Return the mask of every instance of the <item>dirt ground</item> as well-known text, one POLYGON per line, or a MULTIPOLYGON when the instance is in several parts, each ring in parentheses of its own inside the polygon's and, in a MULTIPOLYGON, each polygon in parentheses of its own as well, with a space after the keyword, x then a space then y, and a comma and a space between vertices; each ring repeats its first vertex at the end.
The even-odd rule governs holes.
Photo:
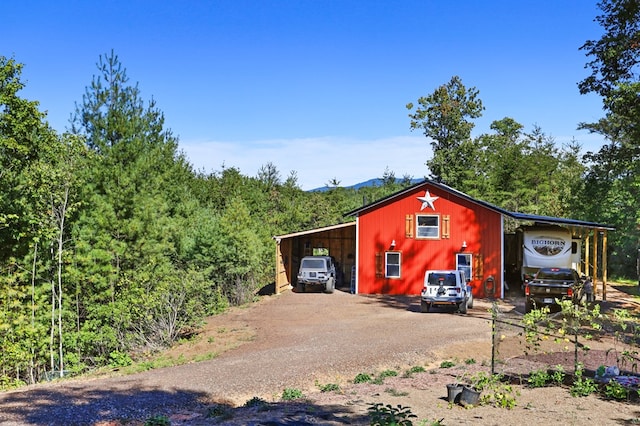
MULTIPOLYGON (((516 407, 508 409, 487 405, 465 407, 448 401, 446 385, 491 370, 491 303, 479 299, 468 315, 461 315, 444 310, 421 315, 417 297, 354 296, 338 290, 335 294, 285 292, 281 295, 264 297, 257 303, 211 318, 196 338, 167 352, 166 357, 194 361, 182 365, 123 376, 78 378, 38 385, 0 394, 0 425, 141 425, 149 419, 167 420, 173 425, 324 425, 369 424, 368 411, 377 403, 394 408, 405 407, 414 415, 413 424, 474 425, 522 424, 533 421, 543 424, 579 425, 584 423, 603 425, 640 424, 640 406, 637 398, 623 402, 607 400, 599 396, 571 397, 568 388, 558 386, 533 389, 516 382, 512 384, 516 407), (378 383, 353 383, 356 376, 366 374, 378 383), (302 397, 289 401, 282 400, 285 394, 302 397)), ((500 330, 497 370, 513 376, 525 374, 540 368, 562 364, 568 372, 573 366, 573 353, 552 345, 553 351, 524 357, 517 330, 500 330)), ((580 355, 587 370, 611 364, 611 340, 592 343, 592 350, 580 355)), ((638 310, 638 302, 611 287, 603 309, 618 307, 638 310)), ((521 319, 522 300, 512 297, 498 303, 506 321, 521 319)))

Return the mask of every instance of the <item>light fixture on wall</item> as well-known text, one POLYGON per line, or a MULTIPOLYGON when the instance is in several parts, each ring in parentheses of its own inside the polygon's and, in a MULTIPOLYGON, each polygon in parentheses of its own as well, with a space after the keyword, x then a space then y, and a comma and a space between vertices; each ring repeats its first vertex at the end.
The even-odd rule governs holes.
POLYGON ((396 244, 395 238, 391 243, 390 246, 392 249, 395 248, 396 244))
POLYGON ((461 247, 463 252, 467 247, 467 244, 466 239, 465 242, 464 240, 461 247))

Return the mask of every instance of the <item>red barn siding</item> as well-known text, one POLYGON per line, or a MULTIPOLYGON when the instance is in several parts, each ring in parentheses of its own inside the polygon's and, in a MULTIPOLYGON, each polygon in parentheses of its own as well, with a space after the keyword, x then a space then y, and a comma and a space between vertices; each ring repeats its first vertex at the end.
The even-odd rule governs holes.
POLYGON ((423 284, 424 272, 429 269, 456 269, 456 254, 461 252, 463 243, 468 244, 463 253, 473 254, 474 266, 472 281, 473 292, 476 297, 501 297, 502 269, 501 253, 502 245, 502 218, 500 214, 441 189, 425 184, 397 199, 392 199, 360 214, 358 220, 358 292, 369 294, 419 294, 423 284), (415 239, 415 230, 416 214, 438 215, 440 219, 440 239, 415 239), (382 263, 385 251, 398 251, 401 256, 401 271, 400 278, 385 278, 376 274, 378 257, 382 256, 382 263), (427 189, 433 197, 439 197, 434 203, 435 211, 428 206, 421 210, 422 202, 416 198, 424 196, 427 189), (494 278, 493 292, 488 295, 485 290, 485 282, 490 275, 494 278), (407 236, 406 226, 407 214, 412 218, 412 236, 407 236), (449 233, 443 236, 445 218, 449 221, 449 233), (390 246, 395 240, 395 248, 390 246))

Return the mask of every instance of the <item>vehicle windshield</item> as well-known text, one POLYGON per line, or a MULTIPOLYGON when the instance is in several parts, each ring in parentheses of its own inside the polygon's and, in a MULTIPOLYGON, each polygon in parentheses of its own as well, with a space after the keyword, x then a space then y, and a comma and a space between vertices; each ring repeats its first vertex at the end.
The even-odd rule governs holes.
POLYGON ((301 267, 303 268, 312 269, 324 269, 325 267, 325 260, 323 259, 303 259, 301 267))
POLYGON ((451 273, 430 273, 428 280, 428 284, 438 286, 440 285, 440 281, 443 280, 443 286, 456 286, 456 278, 455 274, 451 273))
POLYGON ((574 277, 571 271, 563 270, 551 270, 541 269, 536 276, 537 279, 561 280, 566 281, 573 281, 574 277))

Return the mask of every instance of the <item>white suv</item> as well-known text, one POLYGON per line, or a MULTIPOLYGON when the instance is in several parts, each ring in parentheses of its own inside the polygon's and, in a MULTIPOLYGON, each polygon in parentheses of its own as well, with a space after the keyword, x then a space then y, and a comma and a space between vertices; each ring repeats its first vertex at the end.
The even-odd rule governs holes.
POLYGON ((421 312, 429 312, 434 305, 457 307, 460 313, 467 313, 468 309, 473 307, 473 296, 471 288, 468 284, 463 271, 459 270, 430 270, 425 272, 424 285, 421 295, 421 312))
POLYGON ((298 288, 301 292, 305 292, 307 285, 320 285, 326 293, 334 293, 336 282, 336 269, 333 259, 329 256, 307 256, 302 259, 297 277, 297 282, 298 288))

